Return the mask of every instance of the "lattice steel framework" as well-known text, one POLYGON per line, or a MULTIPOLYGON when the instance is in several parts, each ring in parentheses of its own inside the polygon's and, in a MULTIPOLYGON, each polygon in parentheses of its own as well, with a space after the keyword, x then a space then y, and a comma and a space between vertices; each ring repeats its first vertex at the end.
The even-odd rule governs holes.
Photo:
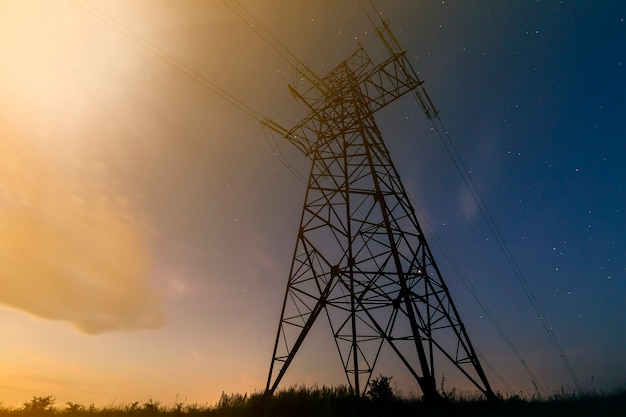
MULTIPOLYGON (((384 345, 389 346, 415 378, 426 398, 438 398, 435 380, 435 360, 446 359, 488 397, 494 396, 447 288, 438 268, 374 119, 374 113, 406 93, 414 92, 427 116, 433 115, 434 109, 419 79, 403 53, 397 53, 375 66, 362 47, 303 94, 291 91, 310 108, 310 113, 291 130, 280 132, 312 160, 307 190, 266 388, 268 393, 274 392, 315 322, 323 311, 330 325, 349 385, 356 395, 364 395, 384 345)), ((269 119, 265 124, 278 130, 269 119)))

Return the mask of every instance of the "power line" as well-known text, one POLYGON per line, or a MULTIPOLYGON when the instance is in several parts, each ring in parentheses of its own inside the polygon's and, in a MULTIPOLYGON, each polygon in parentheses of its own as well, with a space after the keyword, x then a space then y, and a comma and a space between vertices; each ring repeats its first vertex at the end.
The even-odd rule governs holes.
POLYGON ((216 84, 209 80, 200 73, 182 62, 170 54, 129 28, 109 14, 97 7, 85 1, 77 0, 69 0, 74 4, 114 29, 163 61, 174 67, 191 79, 210 91, 228 102, 249 116, 260 122, 265 119, 263 115, 216 84))
POLYGON ((549 337, 553 345, 578 391, 582 393, 582 388, 570 363, 562 348, 554 331, 535 296, 509 247, 501 233, 483 198, 470 175, 448 132, 439 116, 434 117, 439 124, 438 127, 434 120, 431 121, 436 132, 454 163, 456 170, 461 176, 465 185, 469 191, 489 229, 494 237, 500 249, 504 255, 516 278, 522 287, 532 307, 549 337), (445 131, 445 141, 441 131, 445 131))
POLYGON ((271 149, 274 154, 279 160, 291 173, 297 180, 305 184, 307 183, 306 179, 288 160, 284 154, 279 144, 273 134, 274 130, 270 129, 271 130, 269 138, 264 128, 262 132, 271 149))
POLYGON ((233 7, 227 0, 223 0, 223 3, 253 31, 286 61, 294 70, 305 78, 315 87, 323 91, 327 90, 324 80, 318 76, 294 54, 260 21, 237 0, 231 0, 238 8, 233 7))
MULTIPOLYGON (((69 0, 74 4, 142 47, 149 52, 168 64, 172 66, 197 83, 219 97, 225 100, 250 117, 261 123, 262 127, 267 127, 274 131, 281 133, 285 133, 286 129, 271 120, 267 118, 247 104, 208 79, 200 73, 182 62, 161 48, 146 39, 104 11, 86 1, 76 0, 69 0)), ((287 161, 279 147, 277 152, 268 139, 268 144, 274 154, 296 179, 302 181, 303 176, 287 161)), ((265 131, 262 129, 264 136, 265 131)))
MULTIPOLYGON (((482 298, 452 254, 436 233, 434 228, 426 215, 413 200, 412 203, 433 239, 454 270, 491 323, 494 326, 501 337, 518 360, 529 377, 534 387, 539 391, 541 387, 538 379, 511 339, 506 333, 496 318, 482 298)), ((435 164, 430 164, 435 167, 436 172, 448 192, 452 194, 450 188, 437 168, 435 164)), ((494 373, 507 389, 511 390, 508 385, 487 361, 487 365, 494 373)), ((423 145, 419 143, 423 153, 430 159, 428 152, 423 145)), ((410 126, 414 129, 413 125, 410 126)))
POLYGON ((253 31, 260 37, 289 64, 292 65, 291 59, 297 61, 297 58, 275 37, 269 32, 263 24, 252 15, 248 11, 243 5, 236 0, 232 1, 254 22, 251 23, 234 7, 227 1, 223 0, 223 3, 253 31), (255 27, 255 24, 268 34, 281 48, 280 48, 268 41, 263 33, 255 27))

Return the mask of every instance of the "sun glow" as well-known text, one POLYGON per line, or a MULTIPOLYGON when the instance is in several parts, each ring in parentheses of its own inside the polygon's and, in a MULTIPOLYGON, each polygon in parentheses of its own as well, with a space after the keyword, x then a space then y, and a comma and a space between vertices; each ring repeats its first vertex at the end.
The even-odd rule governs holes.
POLYGON ((43 318, 69 322, 82 332, 91 333, 122 329, 149 328, 161 325, 160 300, 148 281, 151 270, 149 246, 151 230, 142 212, 116 186, 102 153, 107 136, 94 134, 103 111, 122 102, 128 86, 125 76, 138 62, 129 55, 129 46, 117 32, 97 30, 94 26, 97 20, 70 2, 46 2, 25 1, 0 3, 0 98, 0 243, 0 281, 3 288, 0 303, 43 318))
POLYGON ((6 122, 14 126, 21 136, 45 136, 49 140, 85 142, 85 135, 50 135, 50 130, 70 127, 74 132, 83 133, 88 131, 89 123, 106 105, 119 100, 120 96, 125 94, 128 86, 124 81, 125 76, 136 67, 137 59, 132 47, 118 32, 99 30, 98 20, 69 2, 44 2, 27 0, 18 2, 0 2, 0 49, 2 56, 0 63, 0 109, 6 122))

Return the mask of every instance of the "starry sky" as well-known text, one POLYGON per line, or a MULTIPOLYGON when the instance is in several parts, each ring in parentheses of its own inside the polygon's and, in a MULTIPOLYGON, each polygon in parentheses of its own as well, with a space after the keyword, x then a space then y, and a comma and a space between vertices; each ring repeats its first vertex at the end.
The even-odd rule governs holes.
MULTIPOLYGON (((286 128, 293 126, 306 114, 289 93, 288 84, 299 83, 291 65, 232 11, 235 1, 113 0, 0 0, 0 365, 0 401, 19 405, 37 395, 55 395, 58 402, 109 404, 152 399, 164 402, 213 403, 224 392, 251 392, 264 389, 306 186, 295 173, 307 176, 310 162, 294 147, 207 86, 212 85, 286 128)), ((446 281, 495 391, 532 393, 536 389, 519 359, 524 359, 542 393, 578 388, 542 322, 547 321, 581 388, 600 391, 626 387, 626 85, 626 3, 619 1, 394 0, 376 3, 422 79, 520 274, 516 274, 458 171, 413 97, 407 95, 376 114, 378 123, 446 281)), ((362 44, 376 61, 385 57, 385 51, 357 0, 296 2, 287 0, 239 1, 296 58, 322 76, 362 44)), ((346 383, 336 349, 323 323, 317 323, 281 385, 346 383)), ((374 371, 394 377, 395 386, 407 395, 419 390, 399 364, 374 371)), ((462 379, 435 371, 439 386, 466 388, 462 379)))

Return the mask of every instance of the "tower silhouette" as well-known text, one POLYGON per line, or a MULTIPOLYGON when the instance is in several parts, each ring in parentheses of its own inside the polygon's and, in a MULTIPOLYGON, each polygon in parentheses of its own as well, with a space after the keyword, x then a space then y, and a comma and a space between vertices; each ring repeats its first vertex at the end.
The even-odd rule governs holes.
POLYGON ((386 43, 391 57, 375 65, 362 47, 322 78, 305 76, 312 84, 303 94, 290 87, 293 94, 310 109, 307 116, 289 130, 283 129, 268 119, 265 124, 283 135, 312 161, 294 252, 266 387, 268 393, 273 394, 319 316, 326 315, 350 387, 357 396, 365 394, 384 345, 391 349, 417 381, 426 399, 439 398, 435 380, 435 363, 442 360, 450 363, 489 399, 494 395, 427 242, 374 118, 376 112, 405 94, 414 92, 427 117, 435 117, 436 111, 420 80, 402 51, 396 52, 386 43))

